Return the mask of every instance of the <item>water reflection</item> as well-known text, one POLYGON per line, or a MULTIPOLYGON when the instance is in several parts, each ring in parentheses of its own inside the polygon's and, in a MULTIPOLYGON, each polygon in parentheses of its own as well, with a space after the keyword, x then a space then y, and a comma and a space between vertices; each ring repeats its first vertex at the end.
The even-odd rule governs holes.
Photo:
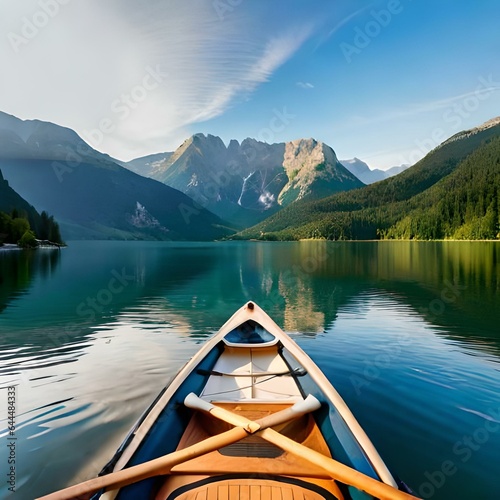
MULTIPOLYGON (((499 243, 455 242, 408 242, 352 243, 300 242, 284 255, 270 246, 262 246, 258 251, 261 262, 269 261, 258 295, 264 306, 274 311, 287 329, 315 332, 327 330, 335 320, 338 310, 351 304, 351 310, 357 303, 355 298, 367 292, 389 297, 410 308, 445 335, 463 338, 481 348, 499 348, 500 341, 495 311, 499 311, 500 268, 497 264, 500 256, 499 243)), ((359 307, 355 312, 363 313, 359 307)))
MULTIPOLYGON (((213 268, 213 256, 206 255, 202 246, 183 248, 181 244, 172 251, 167 247, 158 248, 154 245, 145 244, 139 247, 121 242, 79 242, 62 251, 11 252, 2 259, 2 286, 3 310, 0 315, 0 375, 8 376, 6 384, 38 368, 74 363, 87 354, 87 348, 92 344, 92 335, 102 326, 114 321, 130 308, 134 308, 141 303, 145 303, 144 309, 150 310, 149 300, 157 301, 160 306, 152 308, 161 311, 168 307, 167 297, 186 283, 213 268)), ((142 325, 144 316, 143 311, 139 311, 130 319, 142 325)), ((157 316, 156 328, 162 328, 164 322, 157 316)))
MULTIPOLYGON (((500 244, 492 242, 364 242, 340 243, 307 241, 294 244, 257 243, 239 249, 236 253, 241 264, 240 279, 244 297, 256 300, 290 331, 321 332, 327 330, 335 320, 339 308, 355 308, 358 303, 355 299, 366 292, 389 297, 406 306, 448 336, 462 338, 482 349, 499 349, 500 342, 495 311, 499 310, 500 268, 497 264, 500 256, 500 244)), ((358 314, 364 312, 359 307, 354 311, 358 314)), ((230 289, 237 290, 235 282, 230 289)), ((230 279, 226 274, 224 280, 230 279)))
POLYGON ((4 250, 0 248, 0 314, 10 301, 26 293, 32 281, 38 276, 44 279, 48 279, 55 273, 60 261, 61 253, 61 249, 43 248, 35 250, 4 250))
POLYGON ((255 300, 289 331, 300 331, 312 334, 326 331, 333 325, 340 309, 349 309, 358 314, 364 313, 356 298, 367 293, 388 297, 409 308, 446 335, 467 340, 482 349, 498 349, 499 341, 495 313, 499 308, 500 268, 500 247, 499 243, 467 242, 346 242, 307 241, 298 243, 235 242, 223 244, 177 244, 106 242, 79 242, 60 252, 12 252, 1 259, 0 332, 3 342, 12 346, 29 345, 38 351, 79 342, 101 324, 105 324, 124 314, 129 321, 149 322, 167 328, 174 317, 174 327, 190 332, 216 330, 229 314, 247 300, 255 300))

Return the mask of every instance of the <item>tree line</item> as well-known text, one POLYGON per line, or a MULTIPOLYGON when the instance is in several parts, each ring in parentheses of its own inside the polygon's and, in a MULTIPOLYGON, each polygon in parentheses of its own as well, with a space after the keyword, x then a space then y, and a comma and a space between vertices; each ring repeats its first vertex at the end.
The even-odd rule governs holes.
POLYGON ((0 245, 6 243, 16 244, 23 248, 36 248, 41 242, 46 241, 58 245, 64 245, 60 232, 58 223, 47 212, 43 211, 34 223, 32 228, 30 223, 28 214, 24 211, 20 211, 14 208, 10 213, 0 211, 0 245))

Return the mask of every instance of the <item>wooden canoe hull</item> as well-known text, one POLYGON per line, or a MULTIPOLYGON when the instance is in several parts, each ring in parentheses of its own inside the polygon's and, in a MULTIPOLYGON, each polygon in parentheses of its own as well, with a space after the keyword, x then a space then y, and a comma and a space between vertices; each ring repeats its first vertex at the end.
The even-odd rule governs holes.
MULTIPOLYGON (((300 347, 276 325, 268 315, 254 303, 249 302, 235 313, 183 368, 136 424, 103 473, 110 473, 137 465, 184 448, 229 429, 230 425, 192 411, 182 403, 189 393, 253 420, 278 411, 311 394, 321 402, 321 409, 277 429, 283 434, 372 478, 398 488, 397 482, 389 471, 371 442, 340 396, 321 371, 300 347)), ((147 479, 113 492, 100 493, 93 498, 128 500, 143 498, 169 499, 178 498, 351 498, 349 488, 333 481, 325 471, 300 458, 278 449, 255 436, 250 436, 236 444, 175 466, 168 476, 147 479)), ((374 498, 364 493, 357 492, 356 499, 374 498)))

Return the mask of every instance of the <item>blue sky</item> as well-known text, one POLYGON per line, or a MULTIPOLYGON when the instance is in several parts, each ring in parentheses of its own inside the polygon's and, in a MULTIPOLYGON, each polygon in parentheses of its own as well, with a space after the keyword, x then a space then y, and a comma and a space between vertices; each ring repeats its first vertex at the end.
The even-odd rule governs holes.
POLYGON ((4 77, 0 80, 0 109, 24 119, 38 118, 71 127, 96 148, 124 160, 159 151, 173 150, 196 131, 218 135, 225 141, 252 137, 274 143, 311 136, 332 146, 341 160, 357 156, 376 169, 414 162, 447 137, 500 115, 500 3, 496 0, 168 0, 63 0, 5 0, 0 8, 0 61, 4 77))

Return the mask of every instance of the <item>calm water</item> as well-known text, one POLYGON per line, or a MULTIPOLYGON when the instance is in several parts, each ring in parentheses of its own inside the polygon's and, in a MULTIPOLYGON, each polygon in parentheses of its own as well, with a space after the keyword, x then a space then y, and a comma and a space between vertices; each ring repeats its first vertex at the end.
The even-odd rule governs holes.
POLYGON ((341 393, 390 467, 424 498, 491 500, 500 498, 500 244, 455 242, 419 243, 397 242, 329 243, 325 242, 192 244, 143 242, 74 242, 65 250, 0 251, 0 498, 29 499, 96 474, 143 410, 207 336, 213 332, 248 299, 256 300, 311 355, 341 393), (7 437, 7 386, 16 385, 15 495, 9 492, 6 475, 9 452, 7 437))

